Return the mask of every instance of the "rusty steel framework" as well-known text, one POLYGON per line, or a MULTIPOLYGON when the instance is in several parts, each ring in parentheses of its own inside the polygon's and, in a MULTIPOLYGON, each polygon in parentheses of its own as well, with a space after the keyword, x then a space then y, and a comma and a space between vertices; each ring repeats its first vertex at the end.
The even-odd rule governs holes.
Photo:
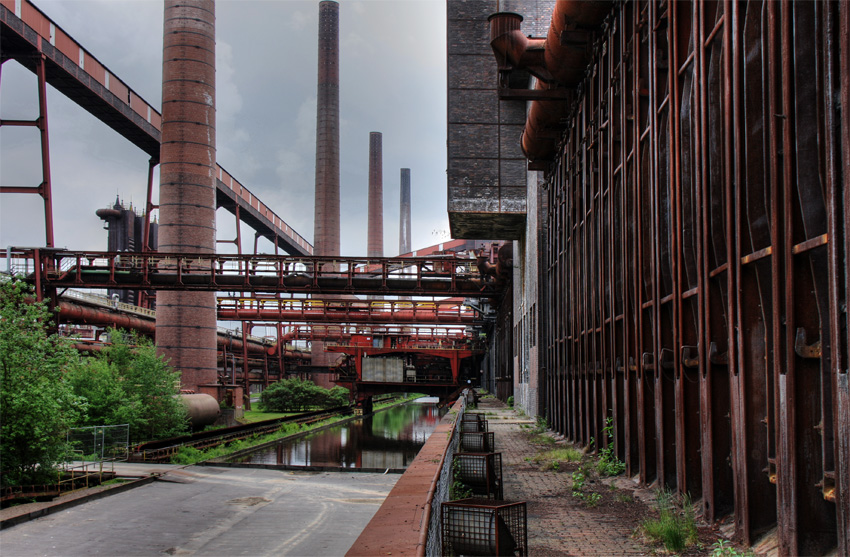
POLYGON ((847 321, 850 124, 845 107, 850 106, 850 6, 837 2, 753 2, 633 2, 618 4, 595 38, 595 53, 554 161, 546 174, 542 336, 544 340, 548 418, 557 430, 579 443, 601 438, 608 417, 615 423, 614 447, 632 475, 698 498, 709 521, 734 513, 736 532, 747 544, 777 526, 780 554, 850 554, 850 382, 847 321))

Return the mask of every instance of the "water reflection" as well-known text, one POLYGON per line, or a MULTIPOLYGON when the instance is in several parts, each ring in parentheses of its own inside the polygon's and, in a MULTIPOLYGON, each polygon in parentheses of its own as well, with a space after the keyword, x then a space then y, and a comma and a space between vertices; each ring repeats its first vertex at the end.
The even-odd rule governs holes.
POLYGON ((430 403, 411 403, 389 409, 370 416, 324 430, 294 441, 282 442, 242 458, 239 462, 272 465, 391 469, 405 468, 415 457, 419 450, 436 427, 445 411, 430 403))

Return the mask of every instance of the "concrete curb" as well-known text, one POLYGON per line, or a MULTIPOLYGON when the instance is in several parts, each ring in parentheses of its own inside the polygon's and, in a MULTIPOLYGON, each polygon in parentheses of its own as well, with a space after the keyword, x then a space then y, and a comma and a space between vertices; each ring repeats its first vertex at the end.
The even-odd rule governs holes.
POLYGON ((307 466, 293 465, 262 464, 248 463, 220 462, 205 461, 196 465, 198 466, 228 468, 237 468, 260 469, 286 471, 319 472, 347 472, 358 473, 387 474, 397 474, 401 475, 405 472, 406 468, 351 468, 332 466, 323 466, 311 465, 307 466))
POLYGON ((128 482, 100 491, 80 496, 76 498, 47 505, 47 506, 15 516, 0 520, 0 531, 16 525, 27 522, 34 519, 61 511, 88 502, 100 499, 151 483, 159 478, 152 475, 136 480, 128 482))

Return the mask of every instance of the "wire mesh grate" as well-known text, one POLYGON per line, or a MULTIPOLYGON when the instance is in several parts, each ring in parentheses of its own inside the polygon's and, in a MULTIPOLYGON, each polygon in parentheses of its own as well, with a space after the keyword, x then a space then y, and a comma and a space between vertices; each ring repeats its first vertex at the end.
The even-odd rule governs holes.
POLYGON ((467 453, 456 453, 454 461, 455 471, 455 478, 463 483, 471 489, 473 495, 490 499, 499 500, 503 499, 502 464, 501 453, 485 453, 481 454, 467 453))
POLYGON ((525 502, 511 503, 495 503, 491 501, 478 499, 467 499, 459 501, 445 502, 441 506, 442 524, 442 554, 446 556, 455 555, 528 556, 527 537, 527 518, 525 502))
POLYGON ((461 432, 460 443, 460 448, 462 452, 475 453, 493 453, 495 449, 494 432, 461 432))
POLYGON ((463 418, 460 424, 460 432, 484 432, 488 431, 488 421, 480 414, 464 414, 463 418))

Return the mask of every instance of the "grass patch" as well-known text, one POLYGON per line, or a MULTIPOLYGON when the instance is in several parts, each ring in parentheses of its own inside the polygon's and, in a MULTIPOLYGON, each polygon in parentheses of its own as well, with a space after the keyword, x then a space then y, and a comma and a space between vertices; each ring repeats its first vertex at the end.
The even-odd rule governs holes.
POLYGON ((240 421, 243 423, 252 423, 286 417, 297 413, 293 413, 265 412, 263 409, 245 411, 243 416, 240 421))
POLYGON ((554 438, 550 436, 543 434, 535 434, 531 439, 531 443, 539 445, 554 445, 556 442, 554 438))
POLYGON ((666 550, 675 553, 680 553, 698 540, 697 532, 692 505, 689 497, 685 496, 681 508, 674 503, 672 493, 665 489, 656 494, 656 507, 660 517, 647 519, 641 523, 641 530, 650 541, 663 544, 666 550))
POLYGON ((543 470, 559 470, 562 463, 573 462, 581 462, 583 454, 580 450, 570 447, 562 447, 536 454, 531 460, 536 463, 541 464, 543 470))
POLYGON ((630 494, 626 493, 620 493, 615 496, 615 498, 618 502, 625 503, 630 503, 635 501, 634 497, 630 494))
POLYGON ((99 484, 102 486, 106 486, 122 484, 133 480, 126 478, 114 478, 109 480, 108 480, 99 484))

